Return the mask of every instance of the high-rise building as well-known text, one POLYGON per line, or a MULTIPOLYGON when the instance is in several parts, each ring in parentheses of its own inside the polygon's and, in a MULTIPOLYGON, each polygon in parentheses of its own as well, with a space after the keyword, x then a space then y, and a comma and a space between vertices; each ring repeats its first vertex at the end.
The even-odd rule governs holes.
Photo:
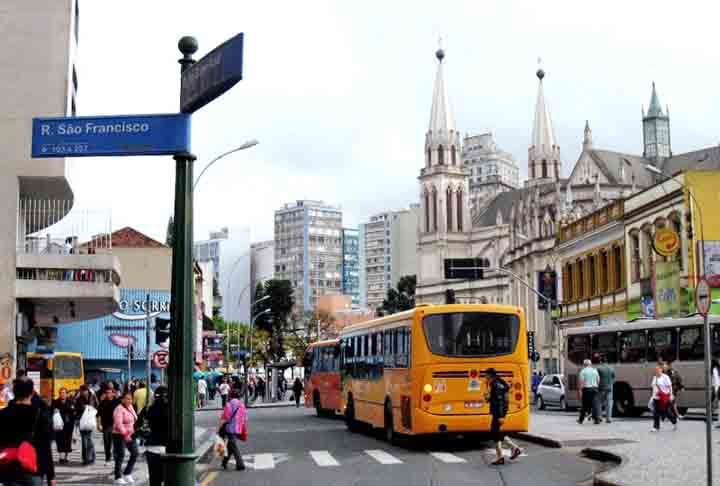
POLYGON ((269 240, 251 244, 251 289, 253 293, 259 283, 274 277, 275 247, 274 240, 269 240))
POLYGON ((468 170, 470 189, 470 201, 475 207, 479 207, 497 194, 519 188, 519 168, 512 155, 501 150, 497 145, 491 132, 476 135, 466 136, 463 141, 463 150, 462 154, 463 164, 468 170))
POLYGON ((360 226, 360 305, 375 309, 382 304, 389 289, 397 285, 399 279, 403 276, 416 274, 417 264, 417 229, 419 213, 419 205, 411 205, 409 209, 385 212, 372 216, 368 222, 360 226))
POLYGON ((350 228, 343 228, 343 242, 342 293, 351 298, 351 303, 355 306, 359 305, 360 301, 359 256, 359 230, 350 228))
POLYGON ((342 210, 338 207, 328 205, 321 201, 304 200, 286 204, 275 212, 275 278, 289 280, 293 287, 296 306, 299 310, 309 311, 315 308, 319 297, 323 295, 341 294, 342 290, 342 210))
POLYGON ((18 367, 25 367, 26 348, 34 338, 33 326, 55 326, 78 320, 89 319, 116 311, 120 302, 120 267, 107 238, 110 224, 102 223, 89 234, 77 234, 77 228, 64 224, 74 216, 67 217, 75 202, 64 158, 32 159, 30 155, 32 118, 39 116, 74 116, 77 110, 78 72, 76 66, 79 26, 79 6, 77 0, 3 0, 0 4, 3 44, 0 55, 0 137, 3 141, 3 152, 0 164, 0 315, 0 382, 18 367), (93 234, 104 235, 81 248, 78 244, 93 234))
POLYGON ((252 293, 251 284, 251 269, 250 230, 246 227, 229 228, 225 227, 219 231, 211 232, 208 240, 194 242, 194 259, 199 262, 212 261, 213 277, 217 284, 217 295, 213 296, 214 304, 226 321, 250 322, 250 305, 252 293))

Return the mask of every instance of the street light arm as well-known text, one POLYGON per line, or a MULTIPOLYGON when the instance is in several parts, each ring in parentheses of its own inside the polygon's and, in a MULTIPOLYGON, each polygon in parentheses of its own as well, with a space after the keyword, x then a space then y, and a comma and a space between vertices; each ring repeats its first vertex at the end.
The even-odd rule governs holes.
POLYGON ((209 164, 204 167, 196 179, 193 185, 193 191, 196 187, 201 178, 206 171, 219 160, 233 153, 253 147, 259 143, 257 140, 253 139, 233 149, 221 154, 213 159, 209 164))

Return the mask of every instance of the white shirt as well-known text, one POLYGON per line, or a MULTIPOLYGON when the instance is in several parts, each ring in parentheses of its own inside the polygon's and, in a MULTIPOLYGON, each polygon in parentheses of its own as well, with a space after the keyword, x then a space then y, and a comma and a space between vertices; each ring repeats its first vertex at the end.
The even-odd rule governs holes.
POLYGON ((219 387, 220 394, 223 395, 228 395, 230 390, 230 386, 226 383, 222 383, 219 387))
POLYGON ((713 367, 712 370, 712 387, 717 391, 718 388, 720 388, 720 371, 719 373, 718 367, 713 367))
POLYGON ((664 373, 659 376, 653 377, 652 384, 653 394, 652 398, 657 400, 658 396, 658 392, 660 391, 664 393, 672 395, 672 384, 671 379, 664 373))
POLYGON ((200 379, 198 382, 198 393, 201 394, 207 394, 207 384, 205 380, 204 379, 200 379))

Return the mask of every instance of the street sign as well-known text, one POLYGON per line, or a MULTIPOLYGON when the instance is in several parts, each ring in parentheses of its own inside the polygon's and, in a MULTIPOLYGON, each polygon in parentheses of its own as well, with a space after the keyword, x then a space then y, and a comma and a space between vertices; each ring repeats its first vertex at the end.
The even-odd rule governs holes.
POLYGON ((167 368, 168 364, 168 360, 169 354, 167 351, 159 350, 154 353, 152 359, 153 367, 158 368, 167 368))
POLYGON ((32 158, 104 156, 169 155, 190 151, 190 116, 186 114, 161 114, 157 115, 139 115, 90 117, 33 118, 32 130, 32 158))
POLYGON ((481 258, 457 258, 453 259, 444 259, 444 275, 445 279, 484 279, 483 269, 489 267, 489 260, 481 258))
POLYGON ((711 292, 709 284, 705 278, 701 278, 698 283, 695 290, 695 297, 696 307, 699 313, 703 315, 707 315, 710 309, 711 303, 711 292))
POLYGON ((217 47, 196 63, 181 73, 181 97, 180 104, 182 113, 192 113, 223 94, 242 79, 243 45, 243 33, 240 33, 217 47))

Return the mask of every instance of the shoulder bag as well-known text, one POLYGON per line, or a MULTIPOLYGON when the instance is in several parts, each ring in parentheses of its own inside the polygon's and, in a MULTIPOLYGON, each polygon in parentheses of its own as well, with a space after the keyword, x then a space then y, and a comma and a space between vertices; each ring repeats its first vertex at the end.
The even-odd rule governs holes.
POLYGON ((235 415, 241 406, 239 404, 238 406, 231 415, 229 419, 221 424, 218 430, 217 435, 224 439, 228 437, 227 436, 226 425, 232 422, 235 415))

